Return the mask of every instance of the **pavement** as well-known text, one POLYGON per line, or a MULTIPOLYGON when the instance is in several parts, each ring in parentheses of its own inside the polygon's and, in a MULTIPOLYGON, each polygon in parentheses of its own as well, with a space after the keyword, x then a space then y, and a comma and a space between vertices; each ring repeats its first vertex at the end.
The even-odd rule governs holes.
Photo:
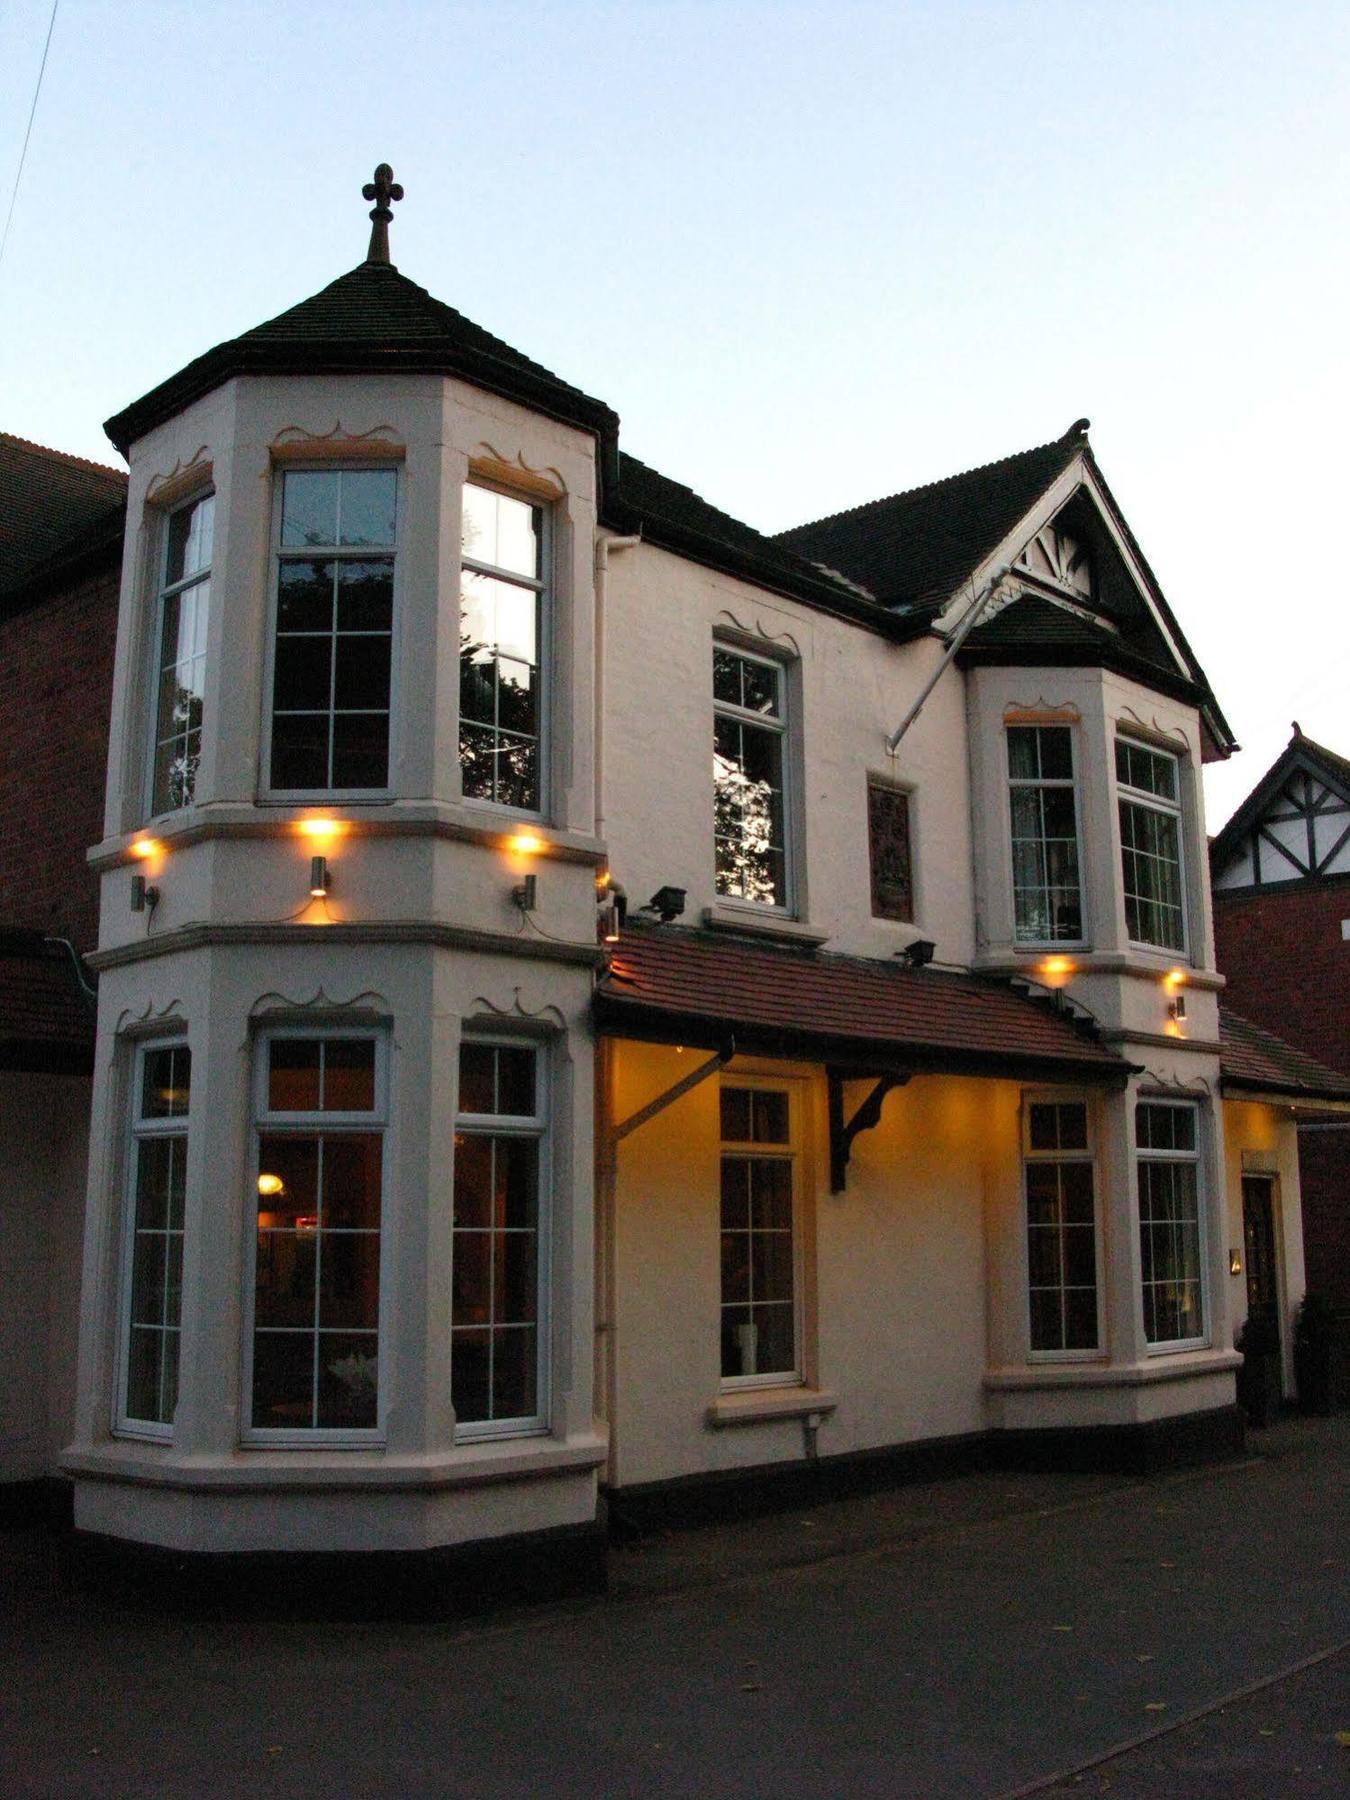
POLYGON ((1090 1795, 1312 1800, 1350 1796, 1350 1418, 1287 1421, 1250 1439, 1253 1454, 1238 1464, 1151 1480, 980 1474, 724 1527, 671 1534, 615 1549, 610 1596, 457 1624, 230 1624, 136 1613, 65 1591, 50 1538, 17 1532, 0 1544, 0 1791, 7 1797, 365 1796, 638 1797, 983 1797, 1090 1795))

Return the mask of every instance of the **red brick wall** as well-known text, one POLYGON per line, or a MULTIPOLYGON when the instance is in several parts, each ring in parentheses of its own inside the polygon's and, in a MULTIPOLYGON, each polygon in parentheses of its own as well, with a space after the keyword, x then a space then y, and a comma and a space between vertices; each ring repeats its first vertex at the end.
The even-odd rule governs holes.
POLYGON ((0 924, 30 927, 70 939, 83 951, 97 942, 98 886, 85 861, 85 850, 101 838, 117 610, 119 573, 112 567, 0 620, 0 924))
POLYGON ((1341 920, 1350 917, 1350 876, 1274 889, 1214 893, 1217 964, 1229 983, 1221 999, 1238 1013, 1343 1072, 1350 1074, 1350 942, 1341 937, 1341 920))

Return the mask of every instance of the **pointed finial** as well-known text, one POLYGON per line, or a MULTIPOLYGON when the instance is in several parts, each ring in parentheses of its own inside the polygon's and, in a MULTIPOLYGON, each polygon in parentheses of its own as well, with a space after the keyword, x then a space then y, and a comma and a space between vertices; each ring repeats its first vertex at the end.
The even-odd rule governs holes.
POLYGON ((366 200, 377 202, 369 216, 373 222, 366 262, 390 264, 388 226, 392 219, 391 202, 402 201, 404 188, 394 181, 392 167, 384 162, 375 168, 373 181, 364 185, 362 192, 366 200))
POLYGON ((1067 440, 1086 436, 1090 429, 1090 420, 1086 417, 1081 417, 1074 422, 1064 434, 1064 439, 1067 440))

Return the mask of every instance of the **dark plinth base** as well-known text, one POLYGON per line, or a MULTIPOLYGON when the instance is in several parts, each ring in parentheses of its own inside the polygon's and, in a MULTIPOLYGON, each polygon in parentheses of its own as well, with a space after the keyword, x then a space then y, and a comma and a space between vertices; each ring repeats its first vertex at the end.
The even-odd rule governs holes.
POLYGON ((1239 1457, 1245 1450, 1241 1409, 1234 1406, 1139 1424, 1030 1431, 993 1431, 782 1464, 770 1464, 607 1490, 611 1533, 620 1537, 729 1521, 981 1470, 1095 1472, 1146 1475, 1239 1457))
POLYGON ((420 1552, 282 1553, 189 1553, 78 1531, 71 1532, 63 1548, 71 1585, 130 1605, 195 1617, 345 1620, 409 1619, 432 1620, 461 1617, 518 1604, 532 1604, 604 1593, 607 1582, 605 1526, 599 1522, 420 1552))
POLYGON ((20 1530, 43 1526, 62 1530, 69 1529, 72 1521, 73 1487, 69 1482, 56 1478, 39 1478, 16 1482, 0 1483, 0 1530, 20 1530))

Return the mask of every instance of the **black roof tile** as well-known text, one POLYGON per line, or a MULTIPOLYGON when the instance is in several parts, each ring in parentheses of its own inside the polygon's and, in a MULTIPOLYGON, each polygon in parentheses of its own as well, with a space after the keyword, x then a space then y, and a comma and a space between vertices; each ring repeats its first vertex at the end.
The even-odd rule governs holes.
POLYGON ((63 559, 72 546, 113 526, 114 541, 120 537, 127 482, 125 473, 0 432, 0 603, 22 591, 47 568, 63 559))

